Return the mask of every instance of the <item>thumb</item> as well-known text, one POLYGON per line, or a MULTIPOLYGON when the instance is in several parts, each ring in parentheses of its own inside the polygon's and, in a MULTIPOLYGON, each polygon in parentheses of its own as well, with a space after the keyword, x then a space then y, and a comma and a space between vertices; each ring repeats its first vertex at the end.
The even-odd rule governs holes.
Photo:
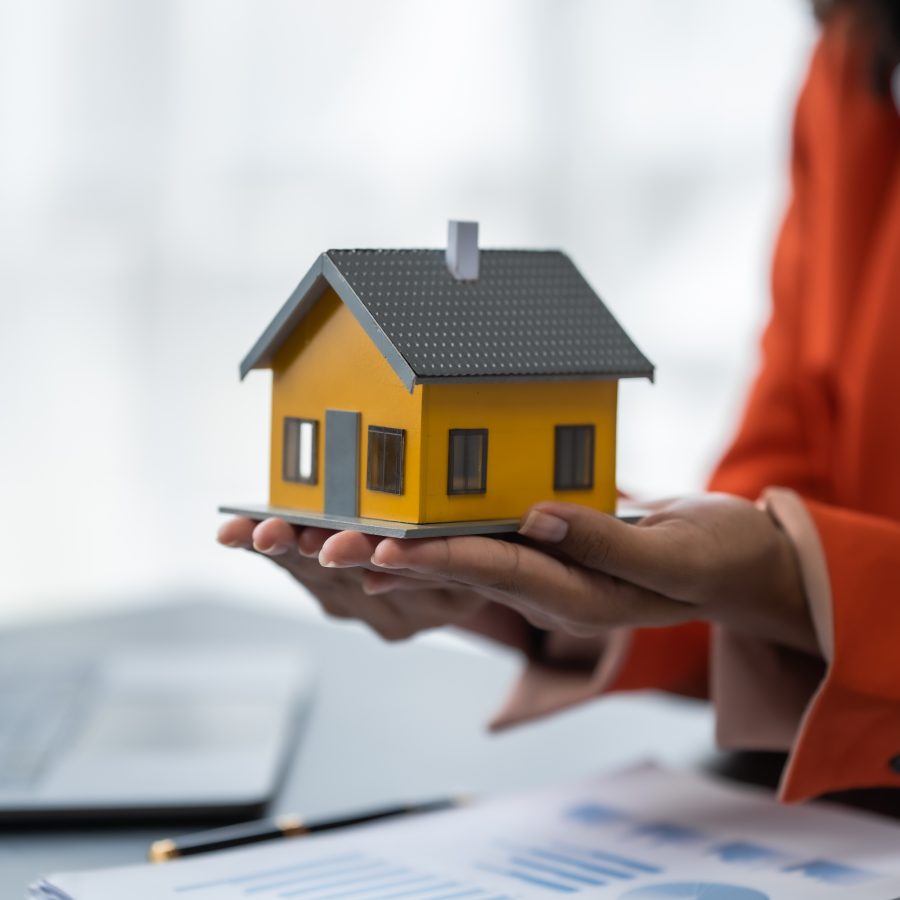
POLYGON ((541 544, 550 545, 570 559, 584 566, 627 581, 655 592, 670 596, 690 573, 689 555, 682 541, 674 540, 670 530, 655 526, 641 527, 625 523, 613 516, 579 505, 557 502, 543 502, 533 506, 523 519, 519 533, 541 544))

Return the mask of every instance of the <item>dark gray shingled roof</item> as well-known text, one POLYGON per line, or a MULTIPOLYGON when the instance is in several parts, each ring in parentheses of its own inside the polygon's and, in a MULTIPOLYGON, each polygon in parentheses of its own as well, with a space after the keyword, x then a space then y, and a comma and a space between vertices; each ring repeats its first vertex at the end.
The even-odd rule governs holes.
POLYGON ((468 380, 653 377, 653 364, 641 353, 566 255, 557 251, 481 250, 479 279, 459 282, 448 271, 443 250, 330 250, 322 254, 240 366, 242 378, 250 369, 269 366, 276 351, 330 283, 410 390, 417 383, 468 380))

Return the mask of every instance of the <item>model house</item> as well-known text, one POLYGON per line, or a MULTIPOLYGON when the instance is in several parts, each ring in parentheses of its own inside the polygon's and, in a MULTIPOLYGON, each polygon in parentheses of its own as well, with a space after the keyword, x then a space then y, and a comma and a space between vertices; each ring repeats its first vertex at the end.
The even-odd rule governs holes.
POLYGON ((653 376, 653 368, 565 254, 555 251, 479 250, 476 223, 451 222, 446 250, 329 250, 320 256, 240 365, 241 378, 253 369, 272 369, 271 471, 269 507, 226 507, 249 515, 282 515, 294 521, 405 535, 490 531, 502 520, 515 522, 535 500, 558 498, 613 512, 615 505, 617 379, 653 376))

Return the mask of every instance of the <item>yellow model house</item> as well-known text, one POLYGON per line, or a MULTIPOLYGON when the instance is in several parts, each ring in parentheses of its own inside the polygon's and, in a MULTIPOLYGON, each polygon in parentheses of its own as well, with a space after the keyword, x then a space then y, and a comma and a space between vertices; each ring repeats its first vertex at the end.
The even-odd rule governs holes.
POLYGON ((269 505, 222 508, 258 518, 276 514, 295 522, 410 537, 514 530, 519 517, 537 500, 557 498, 612 512, 616 503, 615 476, 617 379, 653 376, 653 368, 567 257, 556 251, 480 250, 477 243, 477 223, 451 222, 447 250, 330 250, 321 255, 241 364, 241 378, 254 368, 270 368, 273 374, 269 505))

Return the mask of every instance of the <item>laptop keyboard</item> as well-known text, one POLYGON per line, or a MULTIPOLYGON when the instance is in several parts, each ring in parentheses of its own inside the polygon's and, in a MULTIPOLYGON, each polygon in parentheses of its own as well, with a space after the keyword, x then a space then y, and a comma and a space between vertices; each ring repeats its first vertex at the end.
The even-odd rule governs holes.
POLYGON ((83 667, 38 675, 33 672, 10 677, 0 672, 0 788, 27 788, 35 782, 56 752, 70 740, 74 729, 86 708, 86 698, 91 686, 91 669, 83 667))

